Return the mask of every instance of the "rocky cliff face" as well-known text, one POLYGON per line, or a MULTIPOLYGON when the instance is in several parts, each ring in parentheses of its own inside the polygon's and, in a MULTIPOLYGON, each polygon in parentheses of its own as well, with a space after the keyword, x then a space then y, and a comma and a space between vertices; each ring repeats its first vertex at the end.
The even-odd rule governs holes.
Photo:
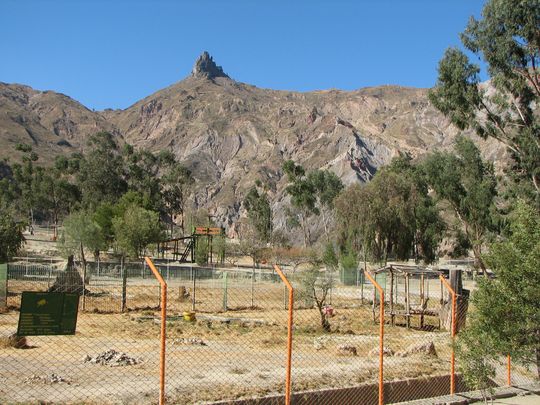
MULTIPOLYGON (((451 147, 456 132, 428 102, 427 90, 394 86, 367 88, 349 92, 333 90, 302 93, 262 89, 230 79, 205 51, 197 60, 191 75, 185 79, 151 95, 124 110, 93 112, 65 96, 50 92, 46 94, 22 86, 4 85, 0 88, 0 132, 4 144, 24 141, 59 154, 81 146, 89 133, 104 129, 112 131, 137 147, 153 150, 169 149, 191 169, 197 180, 194 201, 195 206, 210 208, 219 222, 232 230, 241 213, 240 203, 247 190, 258 179, 269 185, 278 228, 284 221, 283 208, 285 201, 283 190, 285 183, 281 170, 284 160, 292 159, 310 169, 321 168, 334 171, 347 183, 368 181, 380 166, 387 163, 401 151, 417 156, 434 149, 451 147), (65 139, 71 147, 59 145, 65 139), (32 138, 27 131, 40 135, 32 138)), ((494 158, 501 155, 501 148, 489 142, 482 145, 487 157, 494 158)))

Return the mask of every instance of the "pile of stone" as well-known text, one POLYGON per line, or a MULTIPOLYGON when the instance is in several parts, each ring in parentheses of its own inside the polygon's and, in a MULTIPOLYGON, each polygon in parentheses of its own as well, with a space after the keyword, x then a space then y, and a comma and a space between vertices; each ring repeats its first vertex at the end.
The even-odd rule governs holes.
POLYGON ((141 363, 141 360, 133 357, 129 356, 125 353, 118 352, 113 349, 110 349, 94 357, 87 355, 83 358, 83 362, 87 362, 93 364, 97 364, 114 367, 135 365, 141 363))
POLYGON ((36 375, 34 374, 28 378, 24 379, 24 383, 28 384, 37 383, 51 384, 62 383, 71 384, 71 381, 68 380, 54 373, 52 373, 49 377, 48 375, 42 376, 36 375))
POLYGON ((172 343, 174 345, 190 345, 207 346, 207 345, 202 339, 198 338, 180 338, 178 339, 174 339, 172 343))

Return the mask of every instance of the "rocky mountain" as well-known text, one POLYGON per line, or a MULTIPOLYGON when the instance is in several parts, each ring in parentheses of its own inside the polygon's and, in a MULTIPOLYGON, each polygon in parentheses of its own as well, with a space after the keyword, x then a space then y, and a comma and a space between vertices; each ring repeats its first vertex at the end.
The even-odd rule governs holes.
MULTIPOLYGON (((89 133, 101 130, 111 131, 137 147, 153 150, 169 149, 191 169, 197 180, 194 202, 197 207, 206 207, 213 212, 217 220, 234 232, 234 224, 241 213, 240 203, 247 190, 258 179, 269 185, 276 215, 277 227, 283 224, 284 186, 281 169, 284 160, 292 159, 309 169, 322 168, 334 171, 347 183, 368 181, 379 167, 403 151, 418 156, 434 149, 451 147, 456 131, 428 102, 426 89, 385 86, 348 91, 330 90, 307 92, 279 91, 259 88, 232 80, 205 51, 197 60, 191 74, 185 79, 147 97, 124 110, 91 111, 68 97, 54 92, 39 92, 25 86, 0 84, 0 136, 3 156, 9 155, 8 146, 17 142, 32 143, 41 155, 64 153, 81 147, 89 133)), ((482 148, 486 156, 493 159, 501 155, 502 149, 494 143, 484 142, 482 148)))
POLYGON ((16 161, 19 156, 13 147, 18 143, 25 143, 31 145, 38 152, 43 162, 52 161, 56 155, 70 153, 80 149, 88 135, 102 130, 106 130, 118 133, 113 124, 109 122, 100 114, 90 110, 78 102, 65 95, 51 91, 37 91, 28 86, 16 84, 8 84, 0 82, 0 158, 11 158, 16 161))

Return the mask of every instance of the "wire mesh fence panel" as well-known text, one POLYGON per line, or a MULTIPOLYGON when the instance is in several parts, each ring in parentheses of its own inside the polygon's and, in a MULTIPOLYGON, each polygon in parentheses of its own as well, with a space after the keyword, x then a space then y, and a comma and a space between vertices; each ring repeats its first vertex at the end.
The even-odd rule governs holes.
POLYGON ((385 299, 385 320, 387 324, 384 337, 384 367, 385 403, 393 403, 451 394, 452 332, 452 301, 439 278, 440 273, 418 268, 405 268, 399 269, 392 267, 386 272, 385 299), (400 384, 399 381, 407 381, 407 384, 400 384))
MULTIPOLYGON (((284 393, 285 366, 286 362, 287 311, 282 304, 282 285, 258 275, 252 278, 253 271, 219 270, 195 269, 195 281, 170 279, 168 286, 170 293, 167 338, 167 396, 172 402, 185 404, 216 400, 231 400, 243 397, 259 397, 284 393)), ((269 403, 283 404, 282 398, 268 399, 269 403)))
MULTIPOLYGON (((142 397, 157 398, 159 370, 159 326, 153 322, 145 323, 128 313, 121 313, 122 282, 108 280, 103 276, 91 278, 84 284, 80 271, 33 268, 23 268, 19 265, 8 265, 8 307, 6 312, 0 314, 0 372, 2 379, 0 394, 0 403, 24 403, 38 401, 57 403, 105 403, 136 402, 142 397), (59 291, 64 287, 79 296, 79 311, 75 335, 17 336, 22 292, 36 292, 59 291), (82 310, 83 290, 87 303, 87 310, 82 310), (47 277, 48 270, 56 277, 47 277)), ((155 287, 150 285, 144 287, 151 296, 155 287)), ((44 308, 48 305, 47 298, 42 301, 44 308)))
MULTIPOLYGON (((392 265, 364 276, 363 271, 348 272, 308 266, 284 272, 294 291, 292 334, 292 399, 294 404, 376 404, 380 402, 379 387, 383 383, 383 403, 393 403, 428 398, 467 390, 460 374, 460 360, 454 356, 452 343, 466 326, 469 312, 468 293, 455 276, 421 268, 392 265)), ((84 271, 82 263, 73 263, 65 268, 50 261, 20 261, 9 264, 6 274, 5 305, 0 310, 0 403, 13 403, 38 401, 100 403, 155 403, 159 396, 160 362, 161 288, 154 274, 144 261, 88 261, 84 271), (29 291, 75 292, 80 299, 76 335, 17 337, 22 294, 29 291)), ((255 398, 265 404, 283 404, 287 392, 289 287, 273 268, 193 266, 163 259, 155 261, 155 266, 167 285, 166 346, 166 394, 168 403, 189 404, 255 398)), ((498 361, 493 362, 494 374, 490 379, 492 386, 526 385, 537 381, 536 369, 514 362, 508 363, 508 356, 502 353, 498 361)))
POLYGON ((320 269, 304 269, 291 277, 295 288, 295 322, 292 364, 292 383, 293 395, 300 395, 313 403, 377 403, 377 391, 378 359, 373 350, 377 348, 378 337, 377 328, 371 317, 371 309, 366 298, 362 303, 362 292, 368 293, 371 286, 357 285, 355 280, 342 282, 337 272, 328 273, 320 269))

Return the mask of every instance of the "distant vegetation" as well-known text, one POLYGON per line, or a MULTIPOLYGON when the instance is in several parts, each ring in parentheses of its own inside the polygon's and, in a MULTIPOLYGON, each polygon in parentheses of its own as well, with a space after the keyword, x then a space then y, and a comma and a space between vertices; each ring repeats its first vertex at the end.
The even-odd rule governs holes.
MULTIPOLYGON (((120 146, 111 133, 101 132, 91 136, 83 153, 57 157, 52 168, 39 166, 39 158, 28 145, 17 145, 17 149, 24 153, 23 162, 7 165, 9 174, 0 179, 0 195, 2 212, 11 212, 10 219, 19 226, 8 223, 4 225, 5 229, 19 230, 24 223, 31 230, 35 219, 50 221, 56 231, 60 222, 64 223, 64 232, 58 237, 64 252, 76 253, 85 261, 84 250, 91 251, 96 255, 112 246, 118 253, 137 257, 144 253, 147 246, 164 239, 166 226, 172 232, 174 223, 178 221, 183 232, 186 200, 193 182, 192 174, 175 160, 175 156, 168 152, 153 153, 146 151, 137 151, 127 144, 120 146)), ((4 258, 12 256, 20 245, 16 238, 2 252, 4 258)))

